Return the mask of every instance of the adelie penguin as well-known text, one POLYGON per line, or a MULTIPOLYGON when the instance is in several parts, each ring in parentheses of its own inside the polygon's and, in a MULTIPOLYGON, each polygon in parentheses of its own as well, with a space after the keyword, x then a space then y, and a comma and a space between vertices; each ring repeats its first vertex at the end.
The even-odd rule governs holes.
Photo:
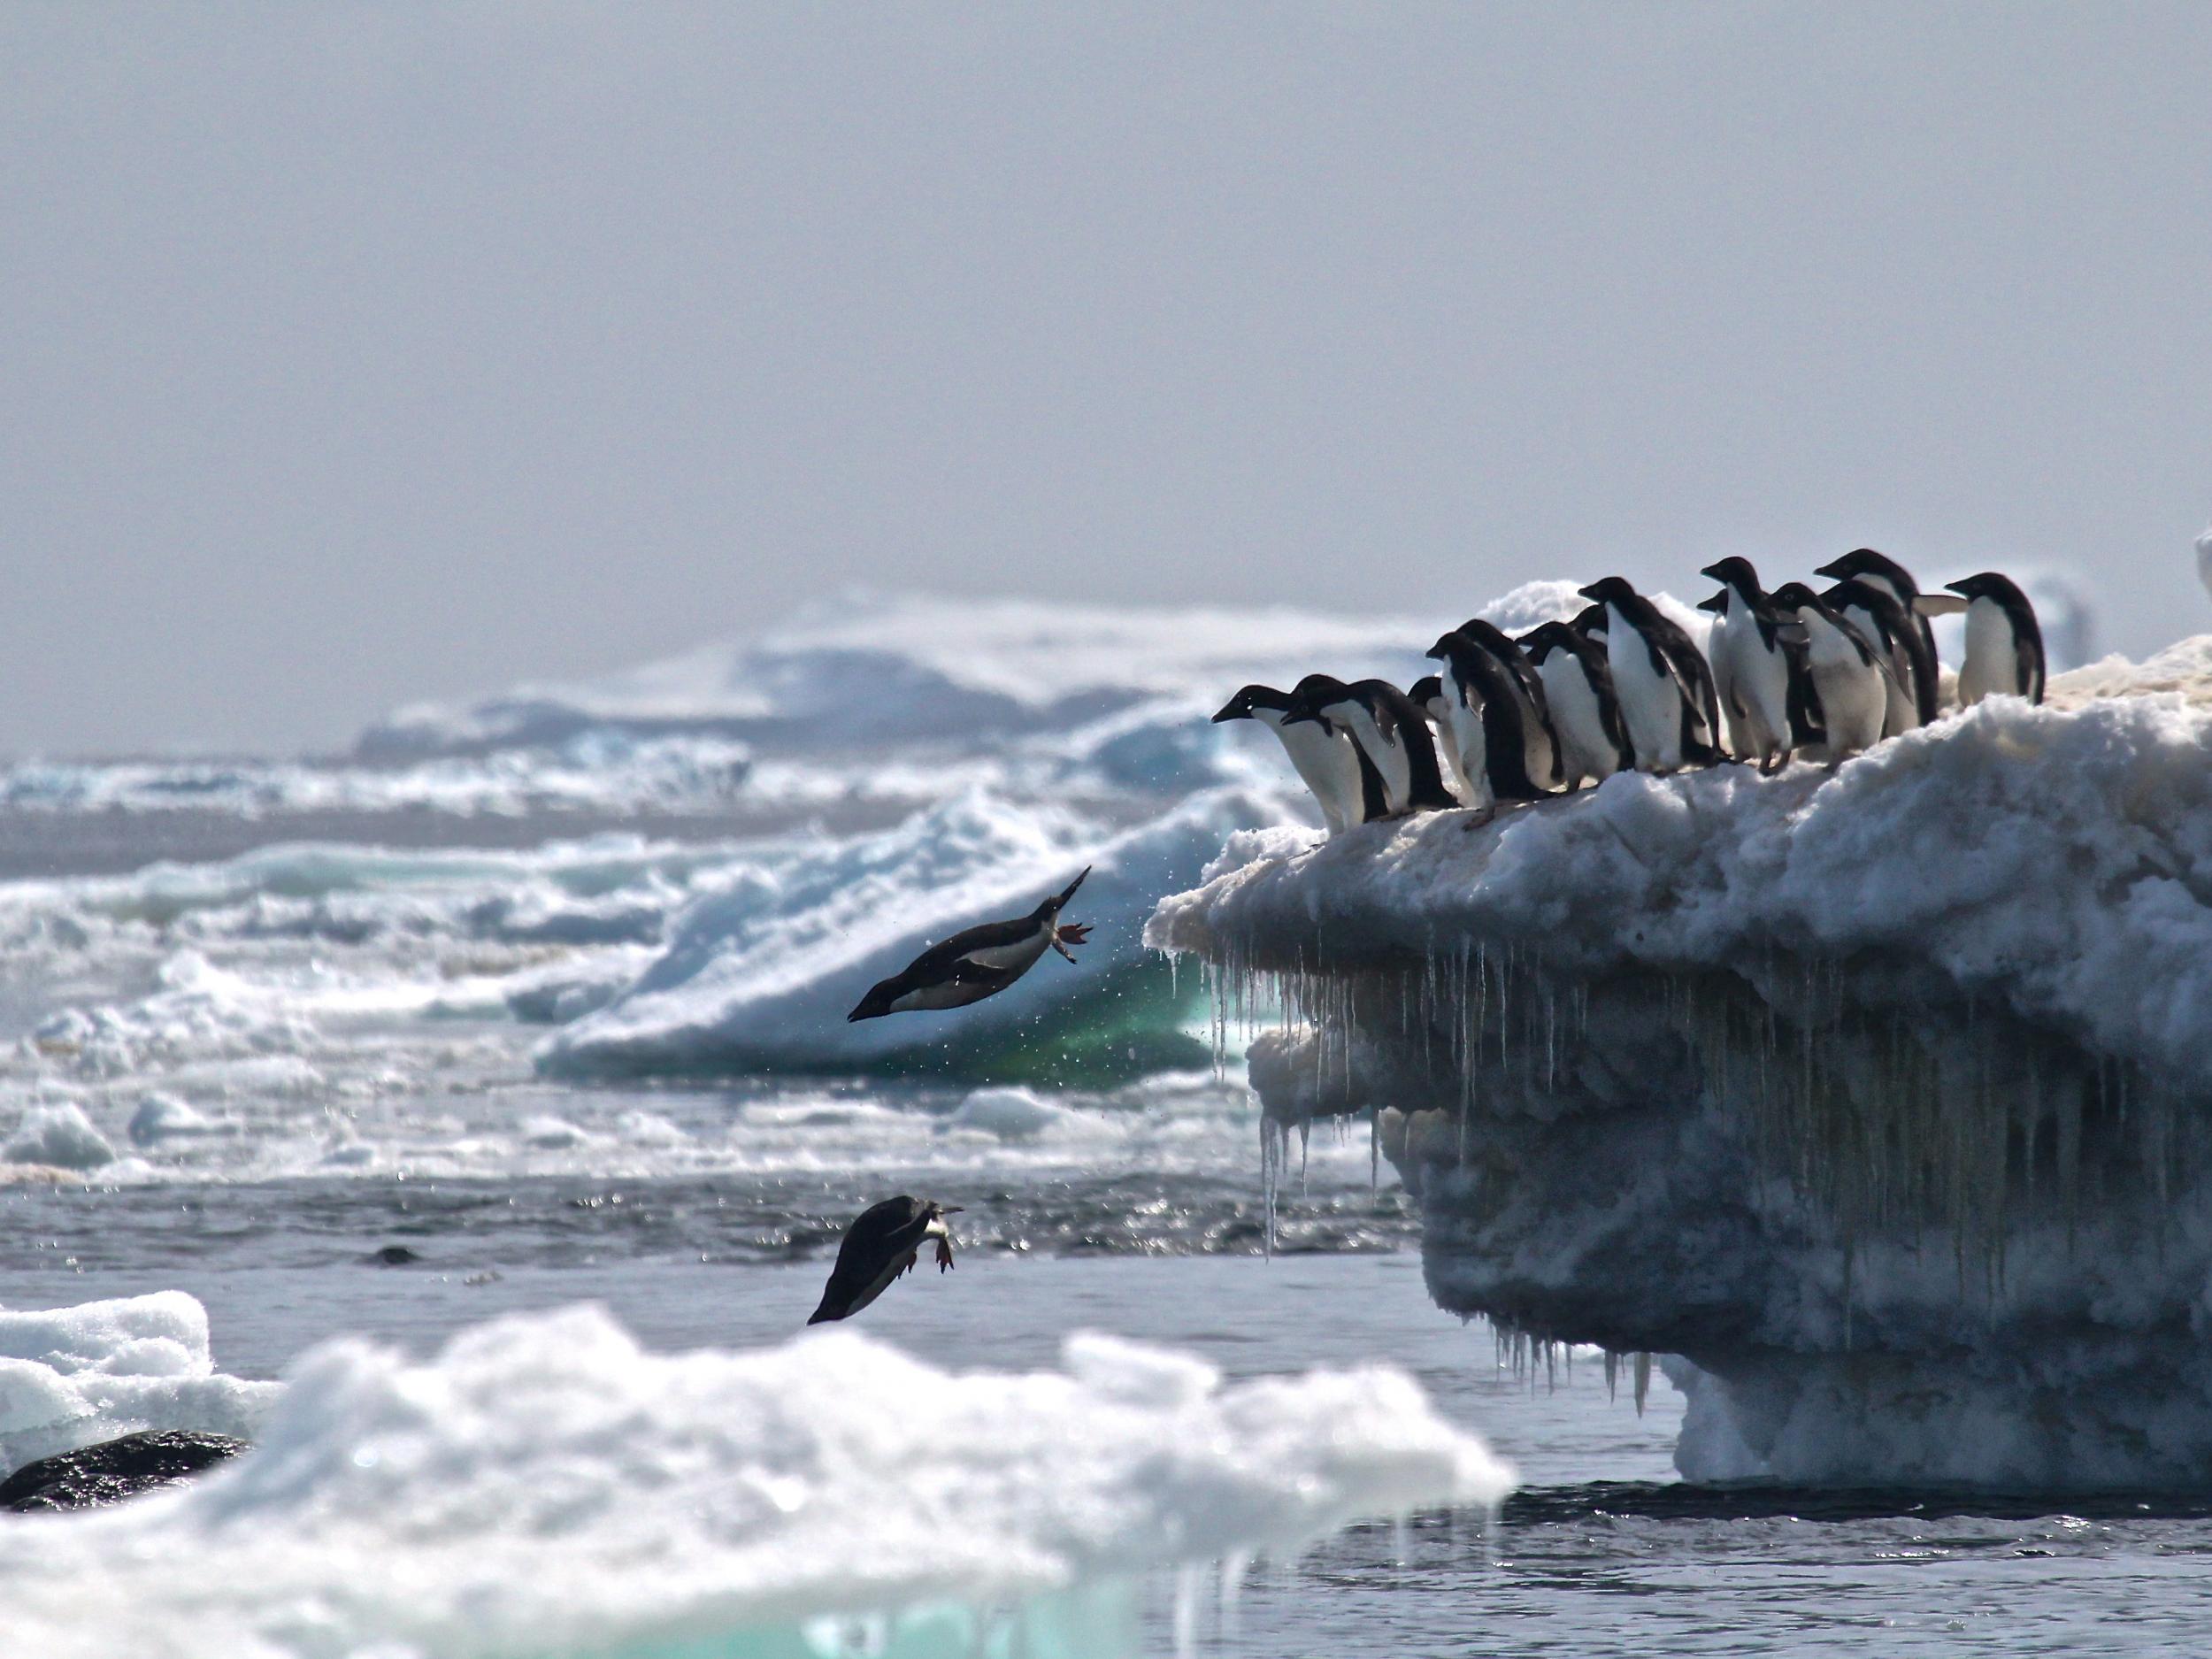
POLYGON ((1852 626, 1881 653, 1889 669, 1885 682, 1887 704, 1883 730, 1884 738, 1899 735, 1924 725, 1920 711, 1919 618, 1893 598, 1888 589, 1864 579, 1851 579, 1838 583, 1821 595, 1823 601, 1852 626))
POLYGON ((1395 686, 1377 679, 1348 683, 1325 676, 1310 675, 1299 682, 1285 725, 1317 721, 1350 736, 1379 780, 1386 816, 1399 817, 1415 811, 1448 809, 1458 805, 1444 785, 1436 751, 1424 713, 1395 686))
POLYGON ((1888 666, 1881 652, 1854 626, 1802 582, 1792 582, 1773 592, 1772 603, 1803 626, 1808 637, 1808 657, 1823 716, 1826 757, 1831 765, 1873 747, 1881 739, 1887 706, 1888 666))
POLYGON ((1639 769, 1651 772, 1668 772, 1720 761, 1717 702, 1709 668, 1689 636, 1620 577, 1610 576, 1579 590, 1582 595, 1604 605, 1608 613, 1607 649, 1615 689, 1639 769))
POLYGON ((1720 593, 1700 606, 1717 614, 1708 651, 1732 749, 1740 759, 1756 762, 1763 775, 1778 769, 1799 746, 1820 740, 1818 705, 1812 687, 1804 626, 1782 613, 1762 588, 1755 567, 1746 559, 1731 556, 1704 568, 1702 573, 1724 584, 1720 593))
POLYGON ((819 1303, 807 1323, 811 1324, 843 1319, 868 1306, 899 1276, 915 1267, 923 1243, 934 1240, 940 1273, 954 1266, 951 1236, 943 1218, 962 1210, 902 1194, 870 1207, 849 1225, 819 1303))
POLYGON ((1623 723, 1605 648, 1565 621, 1550 621, 1519 637, 1517 643, 1525 650, 1542 682, 1567 788, 1596 783, 1633 765, 1633 754, 1623 723))
POLYGON ((1051 948, 1073 963, 1072 947, 1087 941, 1088 926, 1059 922, 1059 916, 1090 872, 1087 867, 1063 890, 1047 897, 1026 917, 976 926, 926 949, 901 972, 873 986, 848 1016, 849 1023, 909 1011, 945 1010, 970 1005, 1002 991, 1020 979, 1051 948))
POLYGON ((1543 681, 1533 665, 1513 640, 1488 621, 1476 617, 1462 624, 1456 632, 1492 656, 1510 678, 1523 732, 1523 756, 1527 776, 1541 789, 1547 791, 1563 786, 1565 780, 1543 681))
POLYGON ((2043 641, 2032 606, 2023 591, 2008 578, 1992 571, 1946 584, 1948 590, 1966 599, 1965 651, 1957 682, 1961 707, 1970 707, 1988 695, 2020 695, 2039 705, 2044 698, 2047 673, 2043 641))
POLYGON ((1365 821, 1361 757, 1350 737, 1317 722, 1284 724, 1292 704, 1292 694, 1256 683, 1240 688, 1211 718, 1216 723, 1248 718, 1269 728, 1279 741, 1298 773, 1315 797, 1329 835, 1339 835, 1348 827, 1365 821))
POLYGON ((1448 787, 1463 804, 1479 806, 1488 803, 1487 780, 1472 779, 1467 774, 1448 695, 1440 676, 1432 674, 1420 678, 1407 688, 1407 696, 1427 718, 1448 787))
MULTIPOLYGON (((1903 565, 1872 549, 1860 548, 1817 568, 1816 572, 1839 581, 1860 580, 1893 598, 1911 618, 1910 676, 1900 672, 1897 678, 1911 693, 1920 726, 1934 720, 1939 709, 1939 668, 1933 634, 1916 580, 1903 565)), ((1947 609, 1950 602, 1938 598, 1937 604, 1947 609)))
POLYGON ((1446 664, 1440 676, 1452 741, 1458 749, 1462 773, 1482 785, 1470 804, 1486 811, 1501 802, 1537 800, 1548 792, 1527 771, 1520 699, 1513 676, 1493 654, 1456 629, 1441 636, 1426 654, 1446 664))

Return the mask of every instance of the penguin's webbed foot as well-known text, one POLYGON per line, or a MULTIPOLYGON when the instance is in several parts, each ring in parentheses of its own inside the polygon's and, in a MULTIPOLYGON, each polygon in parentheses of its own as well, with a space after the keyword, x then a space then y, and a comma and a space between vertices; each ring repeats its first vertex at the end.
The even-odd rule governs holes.
POLYGON ((1077 961, 1070 947, 1084 944, 1087 941, 1092 925, 1064 924, 1056 926, 1051 941, 1054 949, 1070 962, 1077 961))
POLYGON ((936 1241, 936 1257, 941 1274, 955 1266, 953 1253, 949 1239, 941 1237, 936 1241))

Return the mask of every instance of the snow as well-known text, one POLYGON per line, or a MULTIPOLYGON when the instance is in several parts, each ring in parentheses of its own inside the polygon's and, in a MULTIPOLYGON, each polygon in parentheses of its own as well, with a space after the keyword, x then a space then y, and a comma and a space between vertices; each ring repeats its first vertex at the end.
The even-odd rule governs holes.
POLYGON ((947 1373, 852 1332, 811 1333, 761 1351, 649 1354, 602 1310, 583 1307, 477 1326, 423 1363, 351 1339, 325 1346, 299 1363, 250 1454, 180 1490, 73 1521, 1 1521, 0 1598, 14 1644, 48 1655, 404 1655, 823 1650, 826 1619, 878 1621, 869 1652, 968 1651, 986 1607, 1053 1620, 1076 1611, 1125 1634, 1136 1576, 1240 1552, 1286 1551, 1353 1519, 1442 1503, 1496 1504, 1513 1477, 1477 1440, 1443 1423, 1405 1375, 1379 1368, 1229 1383, 1202 1362, 1099 1336, 1071 1337, 1058 1371, 947 1373))
POLYGON ((77 1103, 65 1102, 58 1104, 32 1107, 25 1112, 11 1139, 0 1149, 0 1157, 15 1164, 36 1164, 78 1171, 95 1169, 115 1161, 115 1148, 95 1127, 77 1103))
POLYGON ((214 1371, 206 1313, 196 1299, 176 1290, 44 1311, 0 1310, 0 1473, 36 1459, 146 1429, 196 1429, 245 1438, 252 1434, 281 1389, 276 1384, 240 1380, 214 1371))
POLYGON ((1147 941, 1204 959, 1224 1034, 1242 1033, 1269 1126, 1263 1158, 1279 1170, 1282 1133, 1317 1115, 1374 1114, 1377 1141, 1423 1204, 1428 1282, 1442 1306, 1494 1317, 1510 1335, 1685 1356, 1694 1402, 1678 1463, 1697 1477, 2173 1486, 2212 1479, 2212 1386, 2197 1362, 2212 1252, 2212 1094, 2201 1065, 2212 1027, 2212 640, 2189 640, 2139 665, 2107 661, 2060 678, 2047 707, 1997 698, 1829 771, 1800 765, 1768 780, 1740 766, 1663 780, 1632 774, 1476 826, 1459 811, 1362 828, 1332 841, 1279 826, 1235 835, 1199 886, 1160 902, 1147 941))

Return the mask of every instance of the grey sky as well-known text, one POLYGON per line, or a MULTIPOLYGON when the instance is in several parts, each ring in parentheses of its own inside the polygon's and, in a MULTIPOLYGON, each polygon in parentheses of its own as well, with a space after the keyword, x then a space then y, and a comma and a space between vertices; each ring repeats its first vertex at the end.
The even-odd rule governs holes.
POLYGON ((1070 7, 40 6, 16 0, 0 31, 0 752, 335 745, 391 703, 611 667, 756 626, 841 584, 1141 600, 1279 597, 1321 607, 1459 611, 1525 576, 1622 572, 1688 594, 1696 564, 1742 550, 1778 575, 1864 541, 1923 566, 2070 563, 2098 579, 2102 644, 2137 650, 2212 624, 2187 551, 2212 508, 2212 5, 1070 7))

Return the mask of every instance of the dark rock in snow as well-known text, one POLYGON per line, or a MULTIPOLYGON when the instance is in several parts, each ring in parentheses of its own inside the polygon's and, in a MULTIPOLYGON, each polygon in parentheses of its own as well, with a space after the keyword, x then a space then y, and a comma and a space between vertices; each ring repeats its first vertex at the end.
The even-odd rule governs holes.
POLYGON ((248 1441, 196 1431, 142 1432, 34 1461, 0 1482, 0 1510, 20 1512, 74 1509, 111 1503, 177 1482, 247 1449, 248 1441))

